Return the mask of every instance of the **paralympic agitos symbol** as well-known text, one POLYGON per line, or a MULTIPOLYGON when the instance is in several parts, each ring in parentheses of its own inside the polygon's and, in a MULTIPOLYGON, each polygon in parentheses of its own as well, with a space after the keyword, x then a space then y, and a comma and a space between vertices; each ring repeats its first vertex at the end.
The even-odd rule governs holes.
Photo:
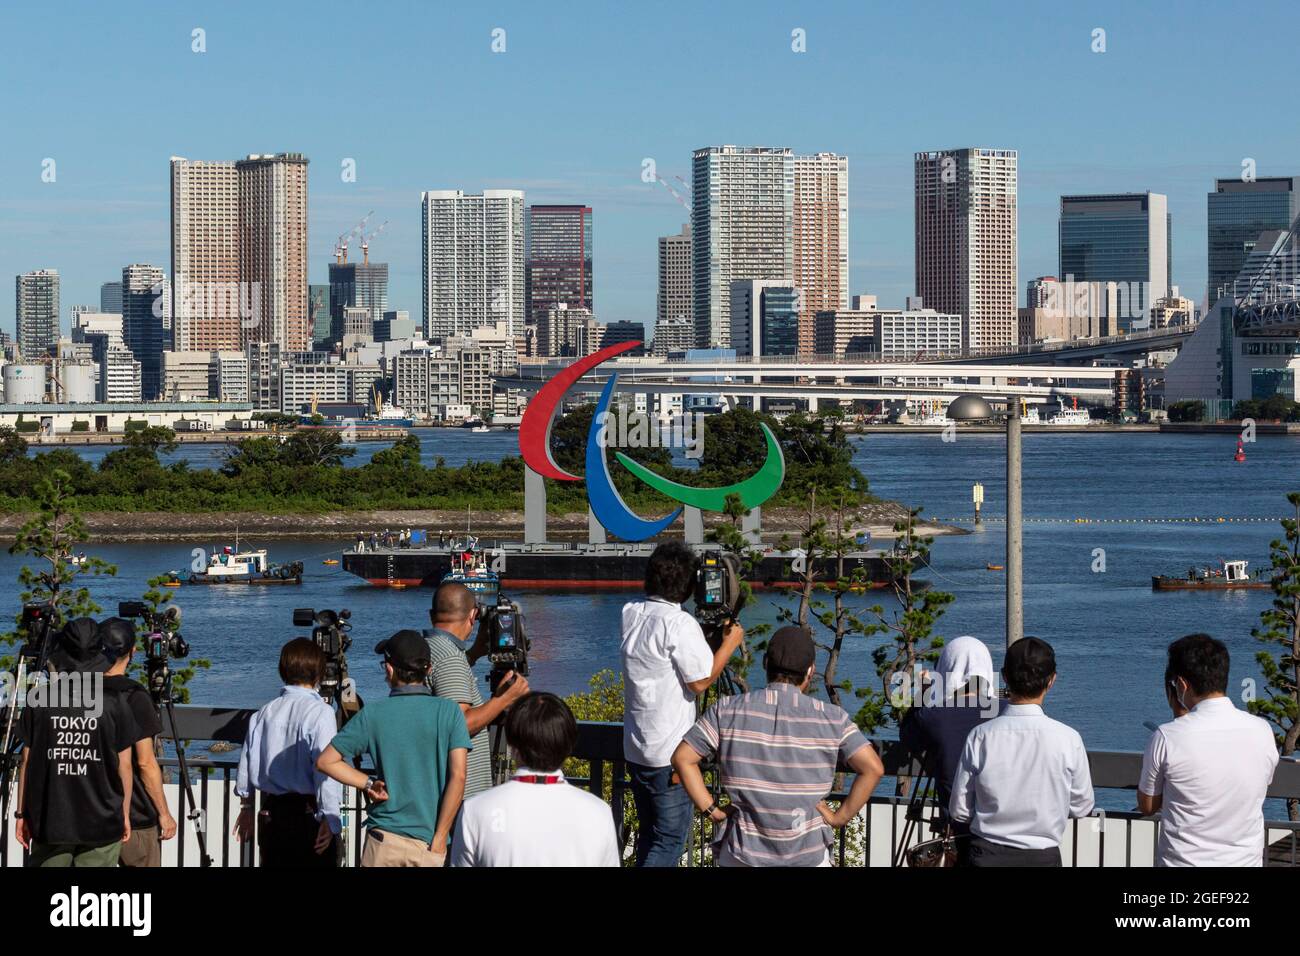
MULTIPOLYGON (((681 507, 661 519, 645 520, 627 507, 614 485, 599 436, 617 383, 617 372, 609 375, 593 415, 585 452, 585 476, 588 498, 594 515, 611 534, 628 541, 641 541, 659 534, 683 512, 681 507)), ((541 476, 562 481, 584 480, 563 470, 555 462, 550 449, 551 426, 561 398, 586 372, 613 357, 638 346, 641 342, 627 342, 609 346, 577 361, 546 382, 528 405, 519 428, 519 448, 526 465, 541 476)), ((707 511, 723 511, 727 496, 737 494, 746 508, 756 508, 774 495, 784 479, 784 458, 779 444, 768 426, 760 422, 766 441, 766 455, 763 465, 749 478, 728 486, 702 488, 683 485, 656 474, 620 452, 614 452, 619 463, 642 482, 678 502, 707 511)))

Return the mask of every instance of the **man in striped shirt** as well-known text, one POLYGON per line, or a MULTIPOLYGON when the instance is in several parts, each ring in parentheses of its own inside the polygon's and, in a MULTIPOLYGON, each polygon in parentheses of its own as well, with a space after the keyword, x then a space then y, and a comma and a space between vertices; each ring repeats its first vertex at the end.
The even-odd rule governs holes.
POLYGON ((507 711, 511 704, 530 692, 526 677, 518 673, 499 684, 496 694, 485 703, 470 666, 487 653, 486 635, 481 632, 468 650, 463 644, 479 622, 479 609, 473 594, 460 582, 445 582, 436 589, 430 612, 433 629, 426 634, 431 663, 427 685, 434 695, 457 703, 464 714, 473 745, 469 755, 465 800, 485 791, 493 785, 490 742, 487 728, 507 711))
POLYGON ((673 764, 696 807, 715 821, 715 860, 721 866, 827 866, 834 832, 856 816, 885 771, 877 753, 843 709, 806 694, 814 672, 815 650, 810 634, 802 628, 788 625, 773 634, 765 659, 768 686, 742 695, 720 698, 691 729, 673 754, 673 764), (826 802, 840 760, 857 775, 845 800, 833 811, 826 802), (699 764, 716 756, 721 785, 731 802, 720 807, 704 783, 699 764))

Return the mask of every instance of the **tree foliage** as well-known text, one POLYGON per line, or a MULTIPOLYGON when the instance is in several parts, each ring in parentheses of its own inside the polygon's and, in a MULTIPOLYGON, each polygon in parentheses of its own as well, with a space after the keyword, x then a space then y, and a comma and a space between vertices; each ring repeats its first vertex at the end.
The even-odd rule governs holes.
MULTIPOLYGON (((1295 516, 1282 519, 1283 538, 1271 541, 1273 599, 1270 606, 1261 613, 1260 625, 1252 630, 1252 636, 1263 644, 1276 646, 1280 650, 1262 650, 1255 654, 1265 680, 1265 696, 1248 701, 1248 710, 1266 719, 1277 728, 1278 746, 1283 757, 1295 754, 1300 736, 1300 493, 1290 493, 1287 497, 1295 516)), ((1287 804, 1291 820, 1300 819, 1300 802, 1291 799, 1287 804)))

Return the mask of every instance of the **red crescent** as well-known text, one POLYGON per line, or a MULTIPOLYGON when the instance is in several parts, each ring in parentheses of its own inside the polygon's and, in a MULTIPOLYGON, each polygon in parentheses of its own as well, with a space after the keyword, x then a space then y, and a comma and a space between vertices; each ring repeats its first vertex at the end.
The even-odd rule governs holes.
POLYGON ((518 433, 520 453, 526 465, 541 476, 557 480, 578 481, 582 479, 559 468, 552 456, 549 440, 555 411, 562 397, 577 380, 588 371, 608 359, 641 345, 640 341, 630 341, 609 346, 575 362, 548 381, 527 405, 518 433))

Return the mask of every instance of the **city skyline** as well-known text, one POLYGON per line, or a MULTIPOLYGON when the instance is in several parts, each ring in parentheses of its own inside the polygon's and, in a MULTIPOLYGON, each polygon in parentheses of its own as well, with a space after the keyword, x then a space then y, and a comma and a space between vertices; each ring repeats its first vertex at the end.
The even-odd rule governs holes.
MULTIPOLYGON (((1241 99, 1235 109, 1249 140, 1206 137, 1201 119, 1221 89, 1201 58, 1282 49, 1276 36, 1219 36, 1199 10, 1177 17, 1100 3, 1083 17, 1015 5, 953 7, 938 33, 889 10, 866 13, 841 4, 814 12, 757 9, 740 21, 719 10, 696 27, 710 61, 686 76, 672 67, 691 62, 665 24, 603 10, 559 21, 523 7, 494 12, 492 20, 457 11, 398 10, 378 24, 358 19, 346 42, 326 28, 339 5, 324 5, 284 44, 292 12, 264 10, 264 29, 254 34, 236 28, 243 11, 169 11, 129 29, 93 7, 75 4, 52 14, 95 29, 33 31, 3 66, 12 98, 39 95, 46 109, 11 113, 12 148, 0 160, 0 208, 11 227, 0 240, 0 261, 8 275, 55 267, 63 277, 61 325, 66 333, 68 304, 97 301, 97 289, 131 262, 169 262, 166 161, 170 155, 233 157, 255 152, 299 151, 313 160, 308 281, 324 283, 333 242, 371 210, 392 223, 371 256, 391 264, 390 303, 420 314, 419 193, 424 190, 519 188, 531 204, 589 204, 599 220, 602 322, 627 318, 654 327, 657 238, 674 233, 690 217, 664 184, 642 180, 646 158, 666 184, 689 178, 691 150, 718 143, 788 147, 799 155, 831 150, 851 161, 849 294, 878 294, 882 305, 898 306, 913 292, 911 158, 915 152, 978 144, 1018 150, 1020 157, 1018 300, 1023 300, 1023 278, 1055 273, 1057 210, 1060 195, 1153 191, 1168 195, 1174 227, 1172 281, 1200 303, 1206 295, 1206 194, 1252 159, 1258 176, 1293 176, 1298 135, 1269 120, 1267 104, 1241 99), (337 87, 297 82, 266 92, 251 65, 265 58, 315 77, 321 63, 347 59, 342 45, 384 53, 383 81, 368 81, 355 70, 337 87), (1160 66, 1168 93, 1160 117, 1131 117, 1122 108, 1133 86, 1151 83, 1150 40, 1177 43, 1183 55, 1160 66), (899 84, 881 83, 878 69, 855 74, 863 30, 869 30, 871 58, 882 71, 904 64, 918 38, 949 68, 899 84), (122 130, 109 120, 108 104, 145 84, 158 68, 176 77, 166 87, 148 86, 162 122, 122 130), (574 86, 560 75, 524 84, 560 41, 584 48, 600 81, 574 86), (446 56, 421 93, 406 62, 421 26, 438 29, 446 56), (591 113, 580 127, 549 128, 548 97, 589 97, 591 113), (70 57, 108 71, 94 88, 37 69, 37 63, 70 57), (322 117, 346 108, 378 112, 380 135, 340 133, 322 117), (765 71, 764 97, 748 98, 722 81, 739 64, 765 71), (399 116, 449 107, 459 135, 446 137, 399 116), (829 83, 856 109, 832 114, 816 104, 829 83), (444 96, 458 75, 476 82, 475 95, 448 107, 444 96), (979 92, 949 79, 977 66, 989 83, 979 92), (511 90, 522 94, 504 106, 511 122, 473 102, 498 102, 511 90), (989 55, 1015 42, 1015 70, 989 55), (792 51, 791 30, 806 30, 806 53, 792 51), (206 52, 192 52, 191 30, 205 29, 206 52), (491 30, 505 28, 505 52, 493 54, 491 30), (1094 53, 1092 30, 1106 29, 1106 53, 1094 53), (348 158, 356 162, 355 182, 343 182, 340 170, 348 158), (1000 23, 1032 19, 1033 23, 1004 36, 1000 23), (57 180, 42 182, 44 160, 56 161, 57 180), (267 104, 250 107, 244 97, 254 87, 267 104), (1017 81, 1025 70, 1038 71, 1033 85, 1017 81), (635 23, 638 43, 619 43, 635 23), (653 75, 655 96, 643 93, 653 75)), ((5 309, 0 324, 10 330, 15 317, 5 309)), ((33 14, 15 11, 14 28, 33 14)))

